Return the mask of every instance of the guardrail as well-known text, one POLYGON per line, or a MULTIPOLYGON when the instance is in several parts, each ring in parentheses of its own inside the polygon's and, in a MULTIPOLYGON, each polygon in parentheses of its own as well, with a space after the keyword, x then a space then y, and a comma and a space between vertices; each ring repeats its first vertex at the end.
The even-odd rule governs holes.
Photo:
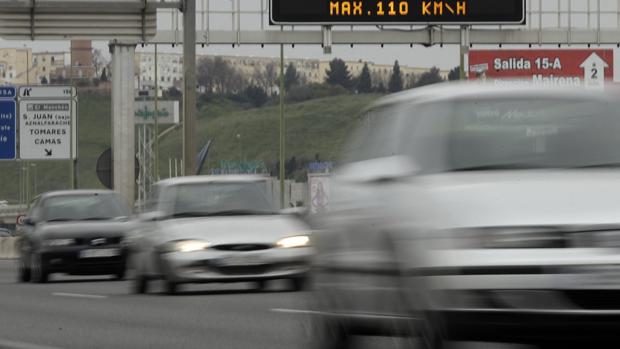
POLYGON ((17 245, 18 237, 0 237, 0 259, 13 259, 18 257, 17 245))

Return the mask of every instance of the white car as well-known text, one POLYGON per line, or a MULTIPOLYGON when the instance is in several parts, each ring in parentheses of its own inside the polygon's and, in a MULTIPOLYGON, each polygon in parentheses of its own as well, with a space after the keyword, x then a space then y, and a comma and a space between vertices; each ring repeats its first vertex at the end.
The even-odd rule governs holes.
POLYGON ((316 261, 312 280, 318 348, 346 348, 352 335, 418 335, 422 347, 439 348, 448 340, 460 340, 531 343, 541 345, 595 347, 594 342, 620 340, 620 180, 620 103, 615 95, 601 91, 464 84, 448 84, 412 90, 381 99, 361 117, 360 127, 346 148, 331 189, 331 212, 323 217, 315 235, 316 261))
POLYGON ((253 281, 262 288, 267 280, 282 279, 290 280, 293 288, 299 291, 304 285, 312 254, 310 230, 296 215, 284 213, 275 209, 268 191, 265 177, 251 175, 199 176, 168 179, 157 183, 148 210, 141 218, 140 228, 133 232, 127 243, 132 251, 132 263, 135 268, 134 293, 147 293, 149 281, 155 279, 164 279, 167 293, 177 293, 179 285, 189 283, 220 283, 253 281))

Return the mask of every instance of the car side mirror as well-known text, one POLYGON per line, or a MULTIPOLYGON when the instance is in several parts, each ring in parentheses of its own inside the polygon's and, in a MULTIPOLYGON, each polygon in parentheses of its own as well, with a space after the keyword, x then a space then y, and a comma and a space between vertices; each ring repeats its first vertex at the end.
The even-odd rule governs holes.
POLYGON ((341 180, 360 183, 367 182, 377 182, 390 181, 413 176, 419 172, 419 168, 412 159, 406 156, 399 155, 397 156, 383 157, 356 162, 345 165, 339 169, 336 173, 341 180))
POLYGON ((151 222, 158 221, 164 219, 166 215, 163 211, 150 211, 152 212, 147 212, 142 214, 139 216, 139 220, 145 222, 151 222))
POLYGON ((26 216, 19 216, 17 220, 17 224, 20 225, 26 225, 31 226, 35 225, 35 221, 30 217, 26 216))

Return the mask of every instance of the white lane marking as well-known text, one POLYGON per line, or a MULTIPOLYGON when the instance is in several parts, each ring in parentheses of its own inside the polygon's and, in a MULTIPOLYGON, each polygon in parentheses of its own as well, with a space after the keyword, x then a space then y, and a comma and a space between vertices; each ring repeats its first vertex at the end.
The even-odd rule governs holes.
POLYGON ((269 310, 273 311, 271 312, 284 313, 303 314, 318 314, 321 312, 308 310, 297 309, 277 308, 273 308, 269 310))
POLYGON ((19 342, 3 340, 0 339, 0 349, 60 349, 54 347, 37 345, 35 344, 23 342, 19 342))
POLYGON ((55 292, 57 293, 52 293, 53 296, 66 297, 82 298, 97 299, 103 299, 108 298, 107 296, 103 295, 81 294, 73 293, 69 293, 55 292))

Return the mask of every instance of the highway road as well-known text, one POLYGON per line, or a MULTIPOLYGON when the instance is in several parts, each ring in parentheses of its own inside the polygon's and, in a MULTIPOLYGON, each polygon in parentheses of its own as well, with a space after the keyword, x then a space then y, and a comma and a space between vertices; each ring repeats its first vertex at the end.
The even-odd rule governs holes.
POLYGON ((295 310, 303 309, 304 293, 295 293, 284 291, 284 285, 274 285, 273 291, 259 292, 253 291, 250 284, 212 285, 187 286, 181 295, 169 296, 161 293, 157 284, 153 293, 145 296, 129 294, 129 281, 114 281, 106 277, 92 278, 55 276, 49 284, 16 284, 14 261, 2 260, 0 264, 0 348, 21 348, 36 349, 42 346, 67 349, 102 348, 281 348, 308 348, 307 317, 295 310))
MULTIPOLYGON (((74 277, 54 275, 48 284, 21 284, 16 282, 14 261, 0 259, 0 349, 25 349, 150 348, 226 348, 277 349, 310 348, 311 323, 305 309, 307 293, 286 291, 286 283, 274 282, 267 291, 255 291, 249 283, 221 285, 185 285, 180 295, 167 296, 156 282, 150 295, 134 295, 129 293, 130 281, 114 281, 107 277, 74 277)), ((374 348, 389 349, 411 348, 405 340, 389 338, 360 338, 356 343, 356 349, 374 348)), ((511 348, 515 346, 469 344, 465 345, 453 343, 449 348, 467 349, 474 348, 511 348)))

